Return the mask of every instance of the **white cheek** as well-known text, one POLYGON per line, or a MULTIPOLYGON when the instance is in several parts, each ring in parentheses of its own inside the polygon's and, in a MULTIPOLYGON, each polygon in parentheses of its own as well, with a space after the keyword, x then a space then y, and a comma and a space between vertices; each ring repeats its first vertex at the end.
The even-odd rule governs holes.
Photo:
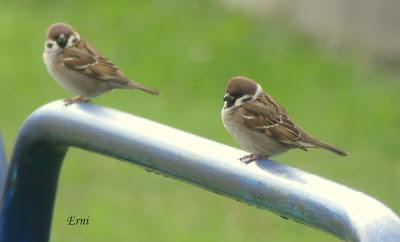
POLYGON ((78 33, 75 33, 75 34, 71 36, 68 40, 66 47, 67 48, 73 45, 74 45, 80 41, 80 37, 78 33))
POLYGON ((234 106, 238 106, 242 105, 242 104, 247 102, 253 100, 253 97, 249 95, 243 95, 243 96, 235 100, 234 106))
POLYGON ((49 40, 45 42, 45 51, 47 52, 51 52, 58 51, 59 48, 56 42, 52 40, 49 40))
POLYGON ((236 99, 234 105, 232 106, 236 106, 234 107, 239 106, 242 104, 241 99, 236 99))
POLYGON ((72 41, 76 38, 72 37, 70 38, 69 38, 65 48, 67 48, 75 44, 77 42, 72 41))

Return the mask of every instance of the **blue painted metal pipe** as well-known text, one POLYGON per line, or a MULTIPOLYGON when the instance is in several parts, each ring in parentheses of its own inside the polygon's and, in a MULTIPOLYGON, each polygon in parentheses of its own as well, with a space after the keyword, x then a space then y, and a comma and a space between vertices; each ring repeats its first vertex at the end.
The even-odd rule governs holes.
POLYGON ((6 182, 6 189, 1 203, 0 218, 0 242, 48 242, 53 207, 60 168, 68 147, 72 146, 100 153, 141 165, 157 172, 254 205, 307 225, 326 231, 346 241, 369 242, 400 242, 400 219, 394 212, 376 200, 362 193, 309 173, 269 160, 258 161, 248 165, 241 164, 237 159, 245 154, 243 151, 132 115, 111 109, 89 104, 81 104, 65 107, 60 100, 44 106, 34 112, 24 124, 15 146, 6 182))
POLYGON ((6 176, 8 167, 8 164, 6 159, 6 155, 2 138, 1 131, 0 134, 0 202, 1 200, 5 183, 6 176))

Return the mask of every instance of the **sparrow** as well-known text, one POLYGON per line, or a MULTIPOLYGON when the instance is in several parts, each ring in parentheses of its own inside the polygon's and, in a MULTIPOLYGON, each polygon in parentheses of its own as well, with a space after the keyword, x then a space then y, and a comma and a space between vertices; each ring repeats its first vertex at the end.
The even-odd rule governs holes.
POLYGON ((88 102, 90 97, 94 97, 113 89, 138 89, 154 95, 159 95, 158 91, 145 86, 128 78, 121 70, 94 48, 75 31, 70 25, 63 23, 55 23, 48 27, 45 43, 43 56, 44 62, 50 74, 62 87, 78 96, 67 99, 65 99, 65 105, 69 105, 76 102, 88 102))
POLYGON ((262 88, 256 81, 242 76, 237 76, 229 80, 227 84, 226 92, 223 98, 224 104, 221 113, 223 123, 225 128, 242 147, 251 154, 240 158, 241 161, 247 164, 255 160, 267 158, 280 154, 294 148, 298 148, 305 151, 309 148, 322 148, 342 156, 349 155, 344 151, 314 138, 298 126, 288 115, 284 108, 278 103, 267 93, 262 88))

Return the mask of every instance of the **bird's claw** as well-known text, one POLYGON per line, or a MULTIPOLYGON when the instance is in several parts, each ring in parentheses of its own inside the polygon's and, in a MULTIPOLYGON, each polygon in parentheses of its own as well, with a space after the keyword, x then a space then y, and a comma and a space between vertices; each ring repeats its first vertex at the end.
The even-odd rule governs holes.
POLYGON ((267 158, 266 156, 262 155, 252 154, 248 154, 250 155, 246 155, 238 159, 243 163, 246 164, 246 165, 256 160, 261 159, 267 158))
POLYGON ((83 96, 79 96, 70 98, 64 100, 64 105, 67 106, 68 106, 75 103, 82 102, 86 102, 84 103, 90 102, 90 99, 87 98, 83 96))

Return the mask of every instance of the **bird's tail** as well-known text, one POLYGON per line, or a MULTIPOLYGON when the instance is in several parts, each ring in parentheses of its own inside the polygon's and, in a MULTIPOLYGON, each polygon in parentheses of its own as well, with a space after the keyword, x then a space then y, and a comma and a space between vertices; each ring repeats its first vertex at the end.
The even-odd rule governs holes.
POLYGON ((132 80, 130 81, 129 81, 127 86, 128 88, 137 89, 144 91, 153 95, 159 95, 159 91, 154 89, 141 84, 132 80))
POLYGON ((326 143, 316 140, 312 143, 318 147, 325 149, 338 155, 343 157, 348 156, 348 153, 336 147, 326 143))
POLYGON ((326 143, 318 140, 305 133, 303 133, 301 141, 299 143, 301 149, 301 147, 306 148, 322 148, 343 157, 348 155, 348 153, 336 147, 326 143))

